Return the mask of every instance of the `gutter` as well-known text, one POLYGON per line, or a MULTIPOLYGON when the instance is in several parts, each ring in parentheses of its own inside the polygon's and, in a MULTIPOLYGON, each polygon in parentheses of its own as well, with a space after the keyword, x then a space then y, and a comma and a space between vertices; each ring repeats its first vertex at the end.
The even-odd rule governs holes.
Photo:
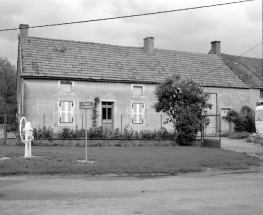
MULTIPOLYGON (((133 83, 140 84, 160 84, 161 82, 152 81, 134 80, 117 80, 101 79, 83 78, 65 77, 44 76, 29 76, 23 75, 25 76, 20 76, 24 79, 34 79, 53 80, 62 80, 81 81, 95 82, 110 83, 130 83, 135 84, 133 83)), ((204 87, 224 88, 228 88, 243 89, 249 89, 249 87, 244 87, 226 86, 220 86, 208 85, 204 85, 200 84, 204 87)))

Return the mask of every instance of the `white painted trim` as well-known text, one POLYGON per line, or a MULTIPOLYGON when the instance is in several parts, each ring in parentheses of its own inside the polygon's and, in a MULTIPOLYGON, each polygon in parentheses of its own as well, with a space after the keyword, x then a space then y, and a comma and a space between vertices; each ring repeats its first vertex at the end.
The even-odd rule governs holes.
POLYGON ((71 127, 76 125, 76 103, 74 99, 59 98, 57 102, 58 113, 57 116, 57 126, 66 127, 71 127), (60 101, 69 101, 71 102, 72 100, 73 104, 73 109, 72 107, 73 115, 73 123, 63 123, 62 121, 62 124, 59 120, 60 116, 60 107, 59 105, 60 101))

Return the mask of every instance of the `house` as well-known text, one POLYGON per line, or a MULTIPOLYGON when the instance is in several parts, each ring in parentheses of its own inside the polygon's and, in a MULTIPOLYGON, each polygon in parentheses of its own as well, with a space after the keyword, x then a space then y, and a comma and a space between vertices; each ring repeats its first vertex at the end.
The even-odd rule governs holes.
MULTIPOLYGON (((99 126, 107 127, 111 129, 118 128, 123 129, 127 125, 135 130, 149 130, 158 129, 162 126, 171 129, 171 125, 163 124, 166 115, 155 112, 152 106, 156 100, 154 93, 155 86, 167 77, 178 74, 184 79, 191 78, 203 85, 206 91, 211 94, 210 102, 214 105, 209 114, 221 114, 228 108, 239 110, 242 105, 249 104, 250 98, 250 88, 222 60, 220 56, 213 54, 206 54, 185 52, 155 48, 153 36, 145 38, 142 47, 130 47, 96 43, 42 38, 28 36, 28 25, 20 24, 18 64, 17 68, 18 110, 18 117, 25 116, 31 122, 33 127, 51 126, 55 130, 59 130, 64 127, 77 128, 83 127, 83 120, 84 110, 80 109, 79 102, 94 102, 95 97, 99 97, 97 122, 99 126)), ((91 121, 92 110, 88 110, 88 125, 91 126, 91 121)), ((217 129, 218 122, 214 119, 214 129, 217 129)), ((229 124, 223 130, 229 131, 229 124)))
POLYGON ((255 109, 256 105, 257 102, 261 99, 263 99, 263 59, 239 56, 230 55, 222 53, 221 52, 221 46, 220 41, 214 41, 212 42, 211 43, 211 49, 209 53, 210 54, 217 54, 228 67, 249 87, 249 100, 248 105, 254 109, 255 109))

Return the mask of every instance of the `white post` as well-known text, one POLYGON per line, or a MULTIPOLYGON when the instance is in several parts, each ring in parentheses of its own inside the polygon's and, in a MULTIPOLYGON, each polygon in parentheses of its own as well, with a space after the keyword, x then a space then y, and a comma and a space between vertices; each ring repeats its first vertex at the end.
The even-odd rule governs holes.
POLYGON ((28 142, 25 142, 25 153, 24 157, 28 157, 28 142))
POLYGON ((28 142, 29 146, 28 151, 28 156, 31 157, 32 156, 31 151, 31 141, 28 142))

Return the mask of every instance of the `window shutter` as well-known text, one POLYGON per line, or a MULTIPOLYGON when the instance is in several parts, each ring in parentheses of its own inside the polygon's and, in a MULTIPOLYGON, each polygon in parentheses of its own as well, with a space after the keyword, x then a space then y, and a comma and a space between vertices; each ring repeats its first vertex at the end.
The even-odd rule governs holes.
POLYGON ((60 121, 61 123, 65 122, 66 118, 66 102, 65 101, 61 101, 60 104, 60 121))
POLYGON ((73 123, 73 102, 71 101, 61 101, 59 106, 60 110, 60 123, 73 123))
POLYGON ((132 123, 136 124, 137 122, 137 104, 132 104, 132 123))
POLYGON ((138 104, 138 120, 139 122, 138 123, 142 124, 143 122, 143 104, 138 104))
POLYGON ((67 113, 67 122, 72 123, 73 121, 73 102, 67 102, 68 104, 67 103, 68 108, 67 113))
POLYGON ((144 105, 141 103, 136 103, 138 104, 133 104, 132 107, 132 120, 133 124, 143 124, 144 120, 143 121, 144 115, 144 105))

